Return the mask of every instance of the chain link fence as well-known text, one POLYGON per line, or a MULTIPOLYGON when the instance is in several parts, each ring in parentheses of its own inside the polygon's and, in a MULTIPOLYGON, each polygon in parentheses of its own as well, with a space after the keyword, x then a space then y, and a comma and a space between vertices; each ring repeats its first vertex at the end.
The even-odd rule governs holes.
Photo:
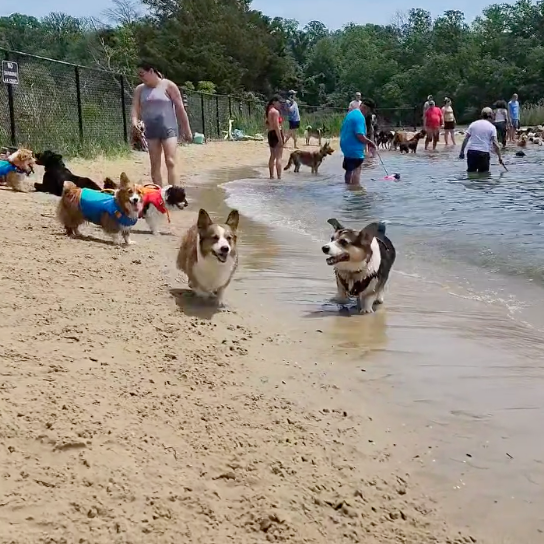
MULTIPOLYGON (((2 60, 17 62, 19 69, 19 84, 0 83, 0 145, 25 145, 35 150, 54 149, 69 155, 97 152, 127 145, 130 139, 130 110, 135 82, 120 74, 81 66, 0 48, 2 60)), ((222 139, 228 134, 229 120, 233 120, 233 127, 249 135, 265 132, 264 116, 265 104, 256 99, 250 100, 233 96, 212 94, 181 89, 193 132, 201 132, 209 139, 222 139)), ((300 105, 302 133, 307 126, 321 128, 328 138, 337 135, 347 110, 340 108, 317 107, 300 105)), ((377 109, 380 126, 392 128, 418 125, 417 108, 377 109)))

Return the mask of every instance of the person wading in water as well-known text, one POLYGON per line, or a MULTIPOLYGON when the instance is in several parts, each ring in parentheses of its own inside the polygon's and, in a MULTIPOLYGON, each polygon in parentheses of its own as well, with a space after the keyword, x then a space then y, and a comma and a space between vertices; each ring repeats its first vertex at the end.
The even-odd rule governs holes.
POLYGON ((493 112, 491 108, 485 106, 481 113, 481 119, 474 122, 467 129, 465 138, 463 142, 459 157, 462 161, 465 157, 465 149, 467 149, 467 172, 472 173, 489 173, 490 163, 490 156, 492 149, 496 153, 500 164, 504 166, 500 148, 497 139, 497 128, 492 124, 493 112))
POLYGON ((267 103, 265 114, 266 123, 268 130, 267 138, 270 151, 270 155, 268 164, 269 168, 270 179, 274 179, 274 167, 276 171, 277 179, 281 179, 282 165, 282 156, 284 144, 284 137, 282 129, 283 120, 280 114, 281 104, 281 98, 276 95, 267 103))

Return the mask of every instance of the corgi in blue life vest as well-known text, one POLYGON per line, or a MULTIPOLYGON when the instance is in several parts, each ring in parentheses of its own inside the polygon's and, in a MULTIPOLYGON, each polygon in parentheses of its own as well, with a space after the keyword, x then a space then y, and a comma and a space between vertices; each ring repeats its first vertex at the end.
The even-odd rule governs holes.
POLYGON ((27 149, 21 148, 9 154, 4 155, 4 157, 0 157, 0 179, 4 179, 4 184, 8 186, 15 191, 26 192, 22 187, 25 178, 34 172, 33 168, 35 161, 32 151, 27 149))
POLYGON ((143 196, 140 191, 129 179, 126 174, 121 173, 119 188, 114 194, 78 187, 73 183, 68 181, 64 182, 63 193, 58 205, 57 214, 58 219, 65 228, 67 236, 80 236, 79 228, 83 223, 88 222, 101 226, 105 232, 113 236, 114 242, 118 244, 123 240, 126 245, 134 243, 130 239, 130 230, 137 222, 143 207, 143 196))

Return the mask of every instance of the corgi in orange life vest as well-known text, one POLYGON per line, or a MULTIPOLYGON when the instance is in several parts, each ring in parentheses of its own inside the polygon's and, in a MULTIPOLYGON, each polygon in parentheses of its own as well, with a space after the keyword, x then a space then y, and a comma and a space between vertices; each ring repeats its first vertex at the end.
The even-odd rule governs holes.
MULTIPOLYGON (((146 184, 137 188, 142 192, 143 200, 143 205, 142 212, 140 217, 145 219, 151 231, 155 235, 159 235, 159 230, 160 218, 165 215, 170 223, 169 211, 184 209, 188 204, 185 191, 183 187, 170 185, 162 187, 154 184, 146 184)), ((104 191, 113 193, 118 189, 117 184, 107 177, 104 183, 104 191)))

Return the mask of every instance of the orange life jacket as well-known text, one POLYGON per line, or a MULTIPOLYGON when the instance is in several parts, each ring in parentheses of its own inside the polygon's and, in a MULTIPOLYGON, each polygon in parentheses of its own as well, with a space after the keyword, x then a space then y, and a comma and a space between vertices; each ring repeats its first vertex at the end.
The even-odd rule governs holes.
POLYGON ((170 218, 169 213, 162 195, 162 191, 160 186, 153 184, 145 184, 147 185, 137 187, 142 192, 143 202, 143 207, 145 210, 146 205, 152 204, 160 213, 167 215, 168 222, 170 222, 170 218))

